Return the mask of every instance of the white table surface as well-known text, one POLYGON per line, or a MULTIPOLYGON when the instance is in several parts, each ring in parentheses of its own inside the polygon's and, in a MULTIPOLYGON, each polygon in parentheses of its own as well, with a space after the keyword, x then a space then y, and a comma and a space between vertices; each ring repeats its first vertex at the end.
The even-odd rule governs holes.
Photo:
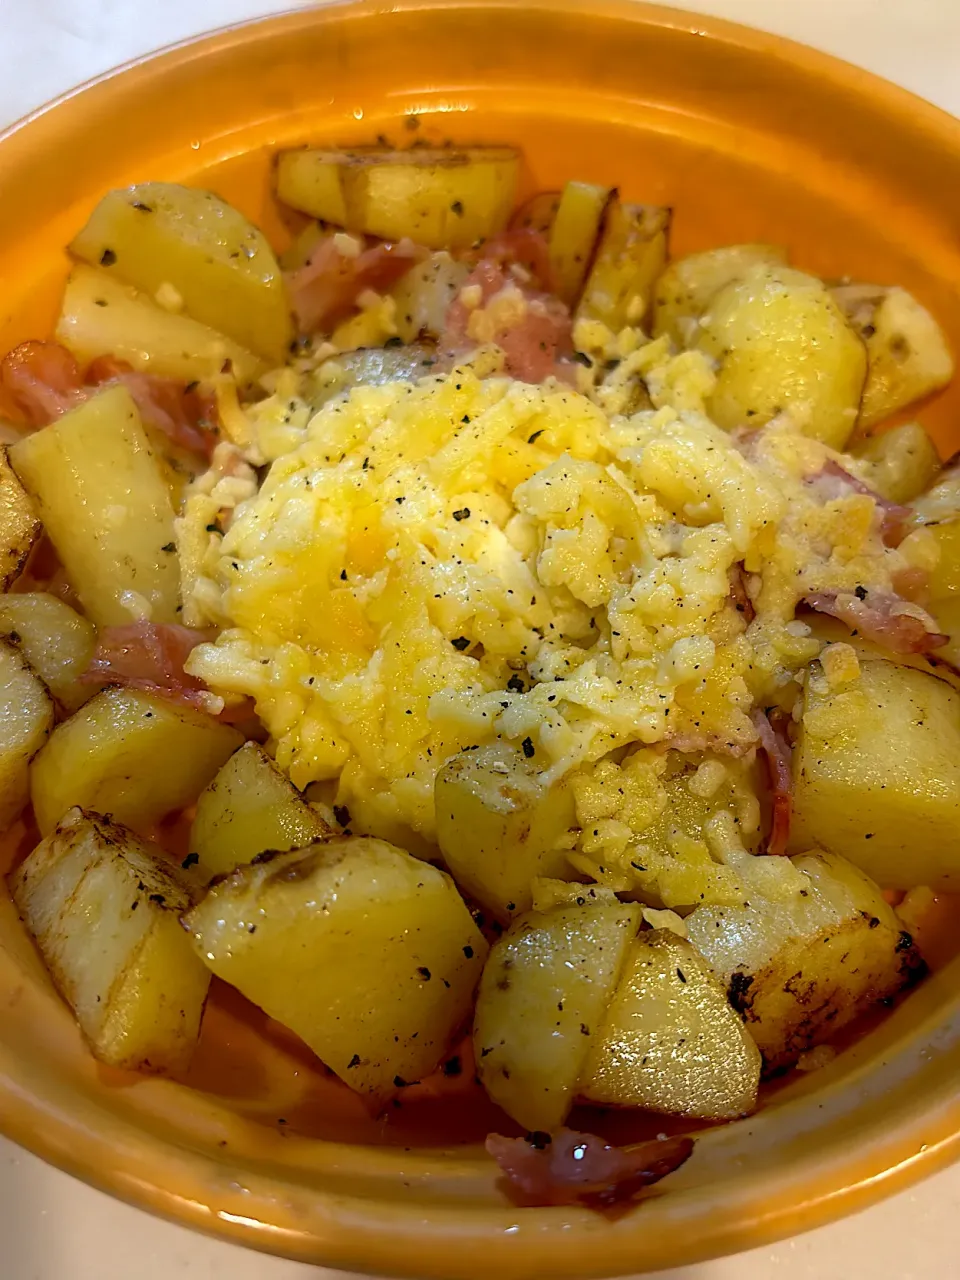
MULTIPOLYGON (((110 1200, 0 1139, 0 1280, 308 1280, 333 1280, 346 1274, 268 1258, 195 1235, 110 1200)), ((213 27, 291 8, 292 0, 11 0, 0 0, 0 127, 70 87, 132 57, 213 27)), ((960 1280, 960 1170, 958 1166, 852 1218, 770 1248, 668 1273, 671 1280, 949 1280, 960 1280)), ((719 15, 799 39, 883 74, 960 116, 960 0, 689 0, 678 7, 719 15)))

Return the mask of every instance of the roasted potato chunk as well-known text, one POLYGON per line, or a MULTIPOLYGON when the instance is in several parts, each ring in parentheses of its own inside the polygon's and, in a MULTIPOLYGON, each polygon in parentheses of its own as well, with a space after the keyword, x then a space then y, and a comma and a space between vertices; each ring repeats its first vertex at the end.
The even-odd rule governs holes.
POLYGON ((687 256, 671 262, 658 279, 655 286, 653 334, 657 337, 667 334, 680 349, 694 344, 698 323, 713 297, 724 287, 739 279, 754 267, 786 265, 786 251, 776 245, 746 244, 723 247, 687 256))
POLYGON ((192 904, 191 892, 159 848, 140 840, 134 833, 104 817, 77 808, 70 811, 53 833, 37 846, 11 878, 11 890, 20 914, 35 940, 58 990, 73 1010, 96 1058, 115 1067, 164 1073, 183 1071, 189 1064, 198 1036, 210 975, 195 953, 178 919, 192 904))
POLYGON ((21 483, 10 463, 6 448, 0 447, 0 537, 2 541, 0 548, 0 591, 7 591, 23 570, 30 551, 41 531, 41 525, 33 502, 21 483))
POLYGON ((571 1105, 594 1032, 601 1023, 620 976, 627 952, 640 924, 640 907, 613 901, 609 904, 560 907, 546 913, 531 913, 517 920, 492 949, 479 987, 474 1026, 474 1045, 480 1078, 491 1098, 519 1123, 531 1130, 550 1130, 562 1124, 571 1105))
POLYGON ((558 846, 575 821, 573 798, 565 783, 544 788, 538 771, 520 753, 500 743, 452 757, 438 773, 435 792, 438 842, 449 869, 461 887, 503 920, 530 908, 532 880, 539 876, 563 878, 571 873, 565 851, 558 846))
POLYGON ((804 432, 839 450, 845 447, 857 420, 867 368, 866 349, 820 279, 783 267, 755 267, 716 293, 701 318, 693 345, 718 361, 717 385, 708 405, 709 416, 728 430, 740 426, 760 427, 784 410, 791 409, 804 432))
POLYGON ((20 651, 62 708, 72 713, 92 696, 95 687, 80 683, 80 677, 89 666, 96 642, 95 629, 89 621, 57 597, 43 592, 23 592, 0 596, 0 637, 20 651))
POLYGON ((193 802, 222 765, 244 740, 236 730, 202 713, 154 695, 133 690, 106 689, 56 728, 31 769, 31 796, 38 827, 44 836, 52 831, 68 809, 76 805, 106 814, 139 830, 171 812, 193 802))
POLYGON ((294 331, 282 276, 272 249, 263 234, 245 217, 213 193, 172 183, 148 182, 106 194, 69 247, 84 262, 107 269, 119 279, 154 297, 160 289, 171 290, 182 300, 184 313, 273 364, 283 363, 294 331))
POLYGON ((662 207, 627 204, 615 200, 608 208, 601 238, 576 311, 576 321, 599 321, 615 334, 628 324, 638 324, 649 314, 655 282, 665 265, 671 210, 662 207))
POLYGON ((668 1114, 715 1119, 734 1118, 748 1113, 755 1107, 761 1064, 759 1052, 707 964, 690 944, 667 929, 642 933, 631 945, 624 973, 593 1041, 582 1073, 579 1092, 586 1100, 608 1106, 640 1107, 668 1114))
POLYGON ((910 294, 903 289, 854 284, 833 288, 834 297, 865 343, 868 357, 868 371, 863 393, 859 421, 862 428, 866 429, 946 385, 953 377, 954 361, 944 335, 933 316, 910 294))
POLYGON ((912 668, 882 661, 862 660, 858 680, 832 691, 815 667, 806 683, 803 714, 794 757, 794 789, 791 846, 798 851, 816 844, 848 859, 884 888, 906 889, 923 884, 950 891, 960 887, 960 693, 938 678, 912 668))
POLYGON ((175 550, 173 505, 161 466, 149 443, 131 394, 121 385, 104 390, 43 429, 25 437, 10 449, 10 459, 22 483, 36 500, 45 529, 88 616, 99 626, 128 624, 147 614, 156 622, 179 622, 179 571, 175 550))
POLYGON ((317 811, 309 805, 258 744, 249 742, 232 755, 200 797, 190 835, 190 850, 199 858, 198 873, 206 879, 229 872, 266 850, 283 851, 303 847, 331 835, 332 831, 317 811))
POLYGON ((572 306, 579 296, 591 264, 607 207, 614 193, 611 188, 592 184, 570 181, 564 188, 549 234, 549 253, 555 291, 563 301, 572 306))
POLYGON ((217 882, 185 921, 201 959, 218 975, 298 1035, 352 1089, 381 1098, 433 1071, 468 1011, 488 948, 449 876, 382 840, 348 836, 260 859, 217 882))
POLYGON ((266 371, 266 363, 236 342, 180 312, 166 309, 144 293, 118 279, 107 269, 78 265, 73 269, 66 287, 55 337, 74 354, 82 366, 100 356, 111 355, 123 360, 139 371, 188 382, 211 379, 227 366, 241 384, 250 384, 266 371))
POLYGON ((505 229, 514 201, 520 155, 512 148, 485 147, 463 150, 447 149, 398 151, 368 148, 340 151, 304 149, 280 153, 277 171, 277 195, 281 201, 324 221, 392 241, 408 238, 433 249, 461 249, 505 229))
POLYGON ((879 1000, 888 998, 921 974, 923 965, 913 944, 875 883, 845 859, 831 854, 800 855, 792 860, 810 881, 804 893, 785 903, 757 901, 734 907, 699 907, 686 919, 689 940, 712 966, 762 1053, 766 1071, 791 1065, 803 1051, 827 1041, 846 1024, 879 1000))
POLYGON ((936 447, 925 429, 919 423, 909 423, 866 438, 852 446, 852 452, 869 464, 869 483, 880 494, 891 501, 903 504, 910 502, 926 490, 936 477, 940 469, 940 460, 936 447))
POLYGON ((6 830, 19 815, 28 801, 30 786, 29 763, 46 741, 54 723, 54 706, 48 691, 19 652, 6 641, 0 639, 0 832, 6 830))

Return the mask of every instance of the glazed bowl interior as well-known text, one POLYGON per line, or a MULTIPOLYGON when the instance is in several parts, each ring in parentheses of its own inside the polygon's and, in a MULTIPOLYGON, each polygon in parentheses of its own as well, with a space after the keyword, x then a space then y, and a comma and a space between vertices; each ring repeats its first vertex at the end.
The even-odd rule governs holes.
MULTIPOLYGON (((311 140, 342 144, 376 139, 515 143, 524 150, 526 190, 556 187, 569 177, 617 184, 625 198, 674 206, 673 253, 738 241, 782 242, 796 264, 826 277, 895 282, 917 293, 960 347, 960 125, 868 75, 773 38, 673 11, 612 0, 531 4, 406 0, 396 5, 334 5, 223 32, 127 69, 42 112, 0 141, 0 344, 50 334, 68 264, 63 247, 105 189, 143 179, 174 179, 210 186, 261 224, 279 248, 291 237, 271 198, 271 156, 276 147, 311 140)), ((950 960, 887 1017, 851 1040, 829 1067, 770 1088, 758 1115, 702 1132, 690 1162, 616 1222, 579 1209, 516 1210, 502 1194, 481 1138, 508 1121, 468 1088, 417 1098, 386 1119, 371 1116, 288 1036, 223 987, 215 988, 195 1066, 184 1082, 140 1078, 96 1066, 55 994, 4 890, 0 904, 0 1128, 51 1161, 137 1204, 266 1250, 374 1274, 451 1278, 615 1275, 689 1262, 815 1225, 948 1160, 960 1134, 960 970, 950 960)), ((960 381, 921 413, 946 456, 960 444, 960 381)), ((660 1131, 657 1119, 632 1124, 594 1115, 592 1122, 620 1138, 660 1131)))

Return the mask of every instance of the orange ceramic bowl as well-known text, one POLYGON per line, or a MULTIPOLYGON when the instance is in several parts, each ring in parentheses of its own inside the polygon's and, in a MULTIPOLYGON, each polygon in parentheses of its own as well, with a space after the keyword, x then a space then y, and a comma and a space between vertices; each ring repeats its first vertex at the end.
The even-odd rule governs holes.
MULTIPOLYGON (((617 183, 628 197, 675 207, 675 253, 733 241, 771 240, 787 244, 798 264, 821 274, 904 284, 934 310, 960 351, 960 124, 864 73, 780 40, 718 22, 619 0, 399 0, 386 7, 376 1, 306 11, 212 35, 103 79, 23 123, 0 140, 0 346, 50 332, 67 263, 63 247, 105 189, 149 177, 202 182, 234 201, 281 243, 289 234, 270 198, 270 165, 273 148, 310 139, 342 143, 377 136, 512 142, 523 147, 529 189, 553 187, 569 177, 617 183)), ((221 987, 212 999, 196 1064, 184 1083, 134 1077, 97 1067, 55 993, 4 892, 0 909, 0 1129, 56 1164, 138 1205, 263 1250, 369 1273, 465 1280, 609 1276, 689 1262, 763 1243, 853 1210, 950 1160, 960 1138, 960 973, 951 962, 821 1072, 782 1084, 753 1118, 702 1133, 690 1162, 617 1222, 572 1209, 516 1209, 503 1197, 481 1143, 485 1131, 507 1122, 471 1092, 413 1099, 387 1121, 371 1119, 295 1042, 221 987)), ((960 380, 924 416, 946 454, 959 444, 960 380)))

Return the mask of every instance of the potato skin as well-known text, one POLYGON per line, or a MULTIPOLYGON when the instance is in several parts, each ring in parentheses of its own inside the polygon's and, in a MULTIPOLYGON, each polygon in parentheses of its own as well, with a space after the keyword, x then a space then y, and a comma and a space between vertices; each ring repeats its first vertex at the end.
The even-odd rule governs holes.
POLYGON ((179 915, 194 903, 190 886, 161 850, 105 816, 75 808, 31 853, 10 879, 12 896, 47 965, 57 989, 73 1011, 95 1057, 111 1066, 168 1074, 184 1070, 193 1056, 210 978, 179 926, 179 915))
POLYGON ((686 921, 690 941, 708 960, 761 1051, 766 1075, 792 1065, 803 1051, 830 1040, 838 1030, 877 1003, 892 996, 921 977, 926 968, 912 940, 873 882, 845 859, 826 853, 800 855, 791 860, 809 879, 805 895, 784 903, 745 904, 737 907, 698 907, 686 921))

